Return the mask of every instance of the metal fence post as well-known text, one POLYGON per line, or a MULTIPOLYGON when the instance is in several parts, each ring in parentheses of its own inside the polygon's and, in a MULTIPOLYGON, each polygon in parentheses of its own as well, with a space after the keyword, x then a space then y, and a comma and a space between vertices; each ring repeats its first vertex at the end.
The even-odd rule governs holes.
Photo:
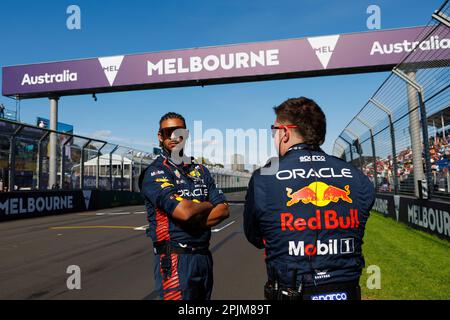
POLYGON ((394 175, 393 173, 394 183, 394 194, 398 194, 399 189, 399 185, 397 175, 397 158, 396 153, 395 134, 394 127, 392 117, 392 112, 384 105, 373 98, 369 99, 369 100, 373 105, 387 114, 389 123, 390 133, 392 152, 393 167, 394 175))
POLYGON ((130 182, 129 191, 132 192, 133 192, 134 185, 133 180, 133 175, 134 159, 134 155, 132 155, 131 164, 130 162, 129 169, 129 184, 130 182))
MULTIPOLYGON (((427 182, 428 195, 432 197, 433 189, 431 172, 430 153, 428 135, 428 127, 426 117, 426 110, 423 98, 423 91, 422 87, 415 79, 415 71, 411 70, 407 71, 407 74, 403 71, 395 67, 392 72, 407 84, 408 96, 408 104, 410 111, 410 115, 416 108, 413 100, 417 98, 418 109, 419 109, 421 119, 420 123, 422 134, 425 165, 425 170, 424 174, 427 182), (416 96, 414 96, 413 91, 416 91, 416 96)), ((420 166, 414 168, 415 173, 419 172, 419 175, 415 175, 416 179, 415 184, 416 196, 418 196, 418 192, 417 180, 421 180, 420 174, 423 164, 421 160, 420 166)), ((413 132, 411 132, 411 140, 412 145, 416 145, 417 150, 420 145, 420 141, 412 141, 415 136, 413 132)), ((418 149, 417 152, 417 158, 419 158, 418 149)), ((420 158, 422 161, 421 155, 420 151, 420 158)), ((410 128, 412 125, 410 122, 410 128)))
POLYGON ((65 166, 65 154, 66 146, 73 138, 73 136, 69 136, 69 138, 65 141, 61 147, 61 167, 60 184, 60 188, 64 188, 64 184, 65 166))
POLYGON ((40 190, 42 189, 42 144, 45 139, 49 136, 50 132, 51 131, 45 131, 43 136, 39 139, 38 143, 37 160, 37 189, 40 190))
POLYGON ((109 161, 110 165, 109 168, 110 168, 109 172, 110 180, 110 190, 111 190, 115 189, 113 188, 112 171, 113 167, 112 166, 112 156, 115 151, 119 148, 119 145, 116 145, 113 149, 109 154, 109 161))
POLYGON ((57 131, 58 113, 58 103, 59 97, 50 97, 50 124, 49 126, 52 131, 50 135, 49 148, 49 179, 48 183, 50 188, 52 188, 56 185, 57 181, 57 133, 54 131, 57 131))
MULTIPOLYGON (((363 171, 363 167, 362 158, 361 160, 362 154, 360 152, 360 145, 359 148, 357 146, 357 153, 359 157, 360 170, 363 171)), ((357 135, 351 130, 348 127, 343 130, 346 131, 356 138, 357 139, 353 141, 356 141, 359 143, 360 137, 357 135)))
POLYGON ((370 125, 365 121, 358 116, 356 119, 357 120, 369 129, 371 142, 373 163, 374 177, 374 186, 376 192, 377 190, 377 170, 376 155, 374 139, 373 131, 373 127, 370 125))
POLYGON ((97 159, 96 176, 96 189, 99 189, 100 185, 99 185, 100 167, 100 162, 101 150, 105 147, 107 143, 103 143, 103 144, 97 151, 97 159))
POLYGON ((124 174, 124 156, 122 153, 121 158, 121 171, 120 173, 121 177, 120 190, 123 191, 124 174))
POLYGON ((80 174, 80 189, 83 189, 84 187, 84 176, 85 158, 85 149, 92 141, 92 139, 90 139, 82 146, 81 151, 81 155, 80 174))
POLYGON ((422 131, 424 143, 425 159, 425 170, 426 178, 428 186, 428 194, 430 198, 433 194, 434 190, 434 186, 432 183, 432 176, 431 178, 432 173, 431 166, 430 151, 428 136, 427 118, 426 113, 426 109, 423 97, 422 90, 417 93, 418 96, 420 113, 421 113, 421 117, 422 131))
POLYGON ((16 137, 24 127, 23 125, 19 125, 19 126, 14 132, 10 138, 10 142, 9 163, 9 169, 8 186, 8 190, 9 192, 14 191, 15 181, 15 171, 16 149, 16 137))
POLYGON ((113 166, 112 162, 113 164, 112 157, 113 153, 115 150, 111 152, 110 151, 109 158, 109 170, 110 190, 113 190, 113 185, 112 174, 113 166))
MULTIPOLYGON (((378 179, 377 166, 377 162, 375 146, 373 131, 372 127, 370 130, 371 141, 372 153, 373 161, 374 179, 374 187, 376 191, 378 187, 378 179)), ((394 175, 396 175, 395 173, 394 175)))
MULTIPOLYGON (((142 174, 143 168, 143 160, 145 156, 145 154, 141 156, 139 160, 139 171, 138 180, 141 174, 142 174)), ((140 191, 139 189, 138 191, 140 191)))
POLYGON ((340 138, 349 145, 350 150, 350 154, 351 164, 353 164, 353 159, 354 161, 353 157, 352 144, 348 141, 341 136, 343 135, 340 135, 339 138, 340 138))

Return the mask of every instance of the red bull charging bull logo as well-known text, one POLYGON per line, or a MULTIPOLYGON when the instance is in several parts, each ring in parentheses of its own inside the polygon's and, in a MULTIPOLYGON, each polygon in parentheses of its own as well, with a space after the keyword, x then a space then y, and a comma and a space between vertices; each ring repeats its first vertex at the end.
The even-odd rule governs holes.
POLYGON ((314 182, 294 192, 291 188, 286 188, 287 196, 290 200, 286 204, 287 206, 291 206, 300 202, 300 201, 304 204, 310 203, 316 206, 322 207, 328 205, 331 201, 336 203, 341 200, 351 204, 354 201, 349 197, 350 193, 349 185, 346 185, 343 189, 327 184, 323 182, 314 182))

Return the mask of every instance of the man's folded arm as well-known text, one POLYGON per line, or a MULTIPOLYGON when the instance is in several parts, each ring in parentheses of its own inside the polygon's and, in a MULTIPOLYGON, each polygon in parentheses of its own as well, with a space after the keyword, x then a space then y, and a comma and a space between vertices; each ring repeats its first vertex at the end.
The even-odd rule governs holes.
POLYGON ((218 224, 229 217, 230 216, 228 203, 220 203, 213 208, 208 216, 208 218, 206 222, 206 227, 212 227, 218 224))
POLYGON ((174 219, 186 222, 194 219, 198 219, 202 220, 208 217, 214 208, 210 202, 196 202, 189 200, 184 199, 179 202, 173 211, 172 215, 174 219))
POLYGON ((199 214, 192 218, 190 222, 193 226, 201 228, 207 228, 212 227, 220 223, 229 217, 229 211, 227 203, 220 203, 212 208, 208 214, 204 215, 199 214))
POLYGON ((207 185, 208 191, 208 200, 212 203, 214 207, 209 214, 207 218, 200 221, 200 227, 212 227, 220 223, 229 217, 229 206, 225 196, 220 188, 217 188, 216 184, 210 172, 207 167, 203 166, 205 184, 207 185))

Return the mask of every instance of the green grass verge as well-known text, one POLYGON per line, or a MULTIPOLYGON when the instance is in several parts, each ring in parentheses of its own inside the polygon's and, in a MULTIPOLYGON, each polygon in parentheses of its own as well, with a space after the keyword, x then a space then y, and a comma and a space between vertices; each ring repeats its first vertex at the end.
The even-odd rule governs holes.
POLYGON ((423 300, 434 299, 450 299, 450 243, 431 235, 411 228, 379 214, 372 212, 367 224, 364 240, 363 251, 366 262, 366 268, 371 265, 379 265, 381 272, 381 289, 367 289, 367 279, 370 275, 364 270, 361 278, 362 298, 367 299, 387 300, 396 299, 419 299, 423 300))

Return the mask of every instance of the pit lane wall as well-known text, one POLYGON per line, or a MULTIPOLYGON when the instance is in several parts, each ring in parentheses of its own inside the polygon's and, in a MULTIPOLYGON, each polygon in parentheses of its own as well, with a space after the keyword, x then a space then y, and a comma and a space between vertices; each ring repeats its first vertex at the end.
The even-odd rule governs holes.
POLYGON ((140 194, 136 192, 122 191, 90 190, 56 191, 28 191, 8 192, 0 193, 0 221, 4 221, 17 219, 70 213, 109 208, 120 206, 135 205, 143 204, 143 200, 140 194))
POLYGON ((396 195, 382 194, 378 193, 372 210, 376 211, 401 223, 403 223, 411 227, 437 236, 450 242, 450 203, 436 200, 424 200, 411 197, 396 195))

